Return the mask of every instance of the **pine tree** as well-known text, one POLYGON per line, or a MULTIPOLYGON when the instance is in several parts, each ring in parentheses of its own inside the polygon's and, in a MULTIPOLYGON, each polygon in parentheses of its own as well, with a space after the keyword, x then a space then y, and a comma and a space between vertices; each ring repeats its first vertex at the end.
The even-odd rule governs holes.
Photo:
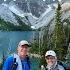
POLYGON ((64 54, 64 46, 63 48, 64 44, 64 34, 63 25, 61 21, 61 6, 58 2, 58 8, 56 10, 55 22, 55 26, 52 40, 53 44, 53 47, 52 48, 56 51, 59 58, 59 59, 63 59, 63 57, 62 57, 64 54))

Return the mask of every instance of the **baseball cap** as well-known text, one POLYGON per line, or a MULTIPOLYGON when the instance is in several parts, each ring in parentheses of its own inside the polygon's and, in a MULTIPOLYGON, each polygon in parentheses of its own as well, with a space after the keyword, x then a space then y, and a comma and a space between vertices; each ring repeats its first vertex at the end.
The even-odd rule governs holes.
POLYGON ((23 40, 19 42, 18 47, 22 46, 23 45, 28 45, 28 48, 30 46, 28 42, 25 40, 23 40))
POLYGON ((50 50, 46 52, 45 56, 49 56, 50 55, 56 57, 56 53, 52 50, 50 50))

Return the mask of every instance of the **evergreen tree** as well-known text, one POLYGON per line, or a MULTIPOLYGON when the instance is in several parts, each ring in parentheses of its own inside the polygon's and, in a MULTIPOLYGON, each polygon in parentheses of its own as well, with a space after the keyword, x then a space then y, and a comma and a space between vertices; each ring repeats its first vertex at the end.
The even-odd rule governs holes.
POLYGON ((59 59, 63 59, 62 55, 63 57, 64 55, 64 43, 65 39, 64 38, 64 34, 63 25, 61 21, 61 6, 58 2, 58 8, 56 10, 55 22, 55 26, 52 40, 53 45, 52 49, 56 51, 59 59))

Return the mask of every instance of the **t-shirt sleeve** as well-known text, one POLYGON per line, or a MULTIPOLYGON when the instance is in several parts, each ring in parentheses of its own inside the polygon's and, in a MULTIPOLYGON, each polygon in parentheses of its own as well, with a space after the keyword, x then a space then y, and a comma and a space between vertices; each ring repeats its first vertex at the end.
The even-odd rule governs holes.
POLYGON ((2 70, 11 70, 11 66, 13 62, 13 57, 11 56, 7 58, 3 65, 3 66, 2 70))

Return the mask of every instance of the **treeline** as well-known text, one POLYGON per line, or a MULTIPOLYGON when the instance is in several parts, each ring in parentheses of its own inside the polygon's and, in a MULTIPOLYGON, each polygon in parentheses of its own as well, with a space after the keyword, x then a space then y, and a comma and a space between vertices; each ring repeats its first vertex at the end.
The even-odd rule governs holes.
MULTIPOLYGON (((29 26, 22 22, 19 23, 19 25, 15 25, 12 23, 4 21, 5 20, 0 18, 0 30, 3 31, 24 31, 31 30, 30 26, 29 26), (21 23, 21 24, 20 25, 20 23, 21 23)), ((20 21, 19 19, 18 21, 20 21)))

